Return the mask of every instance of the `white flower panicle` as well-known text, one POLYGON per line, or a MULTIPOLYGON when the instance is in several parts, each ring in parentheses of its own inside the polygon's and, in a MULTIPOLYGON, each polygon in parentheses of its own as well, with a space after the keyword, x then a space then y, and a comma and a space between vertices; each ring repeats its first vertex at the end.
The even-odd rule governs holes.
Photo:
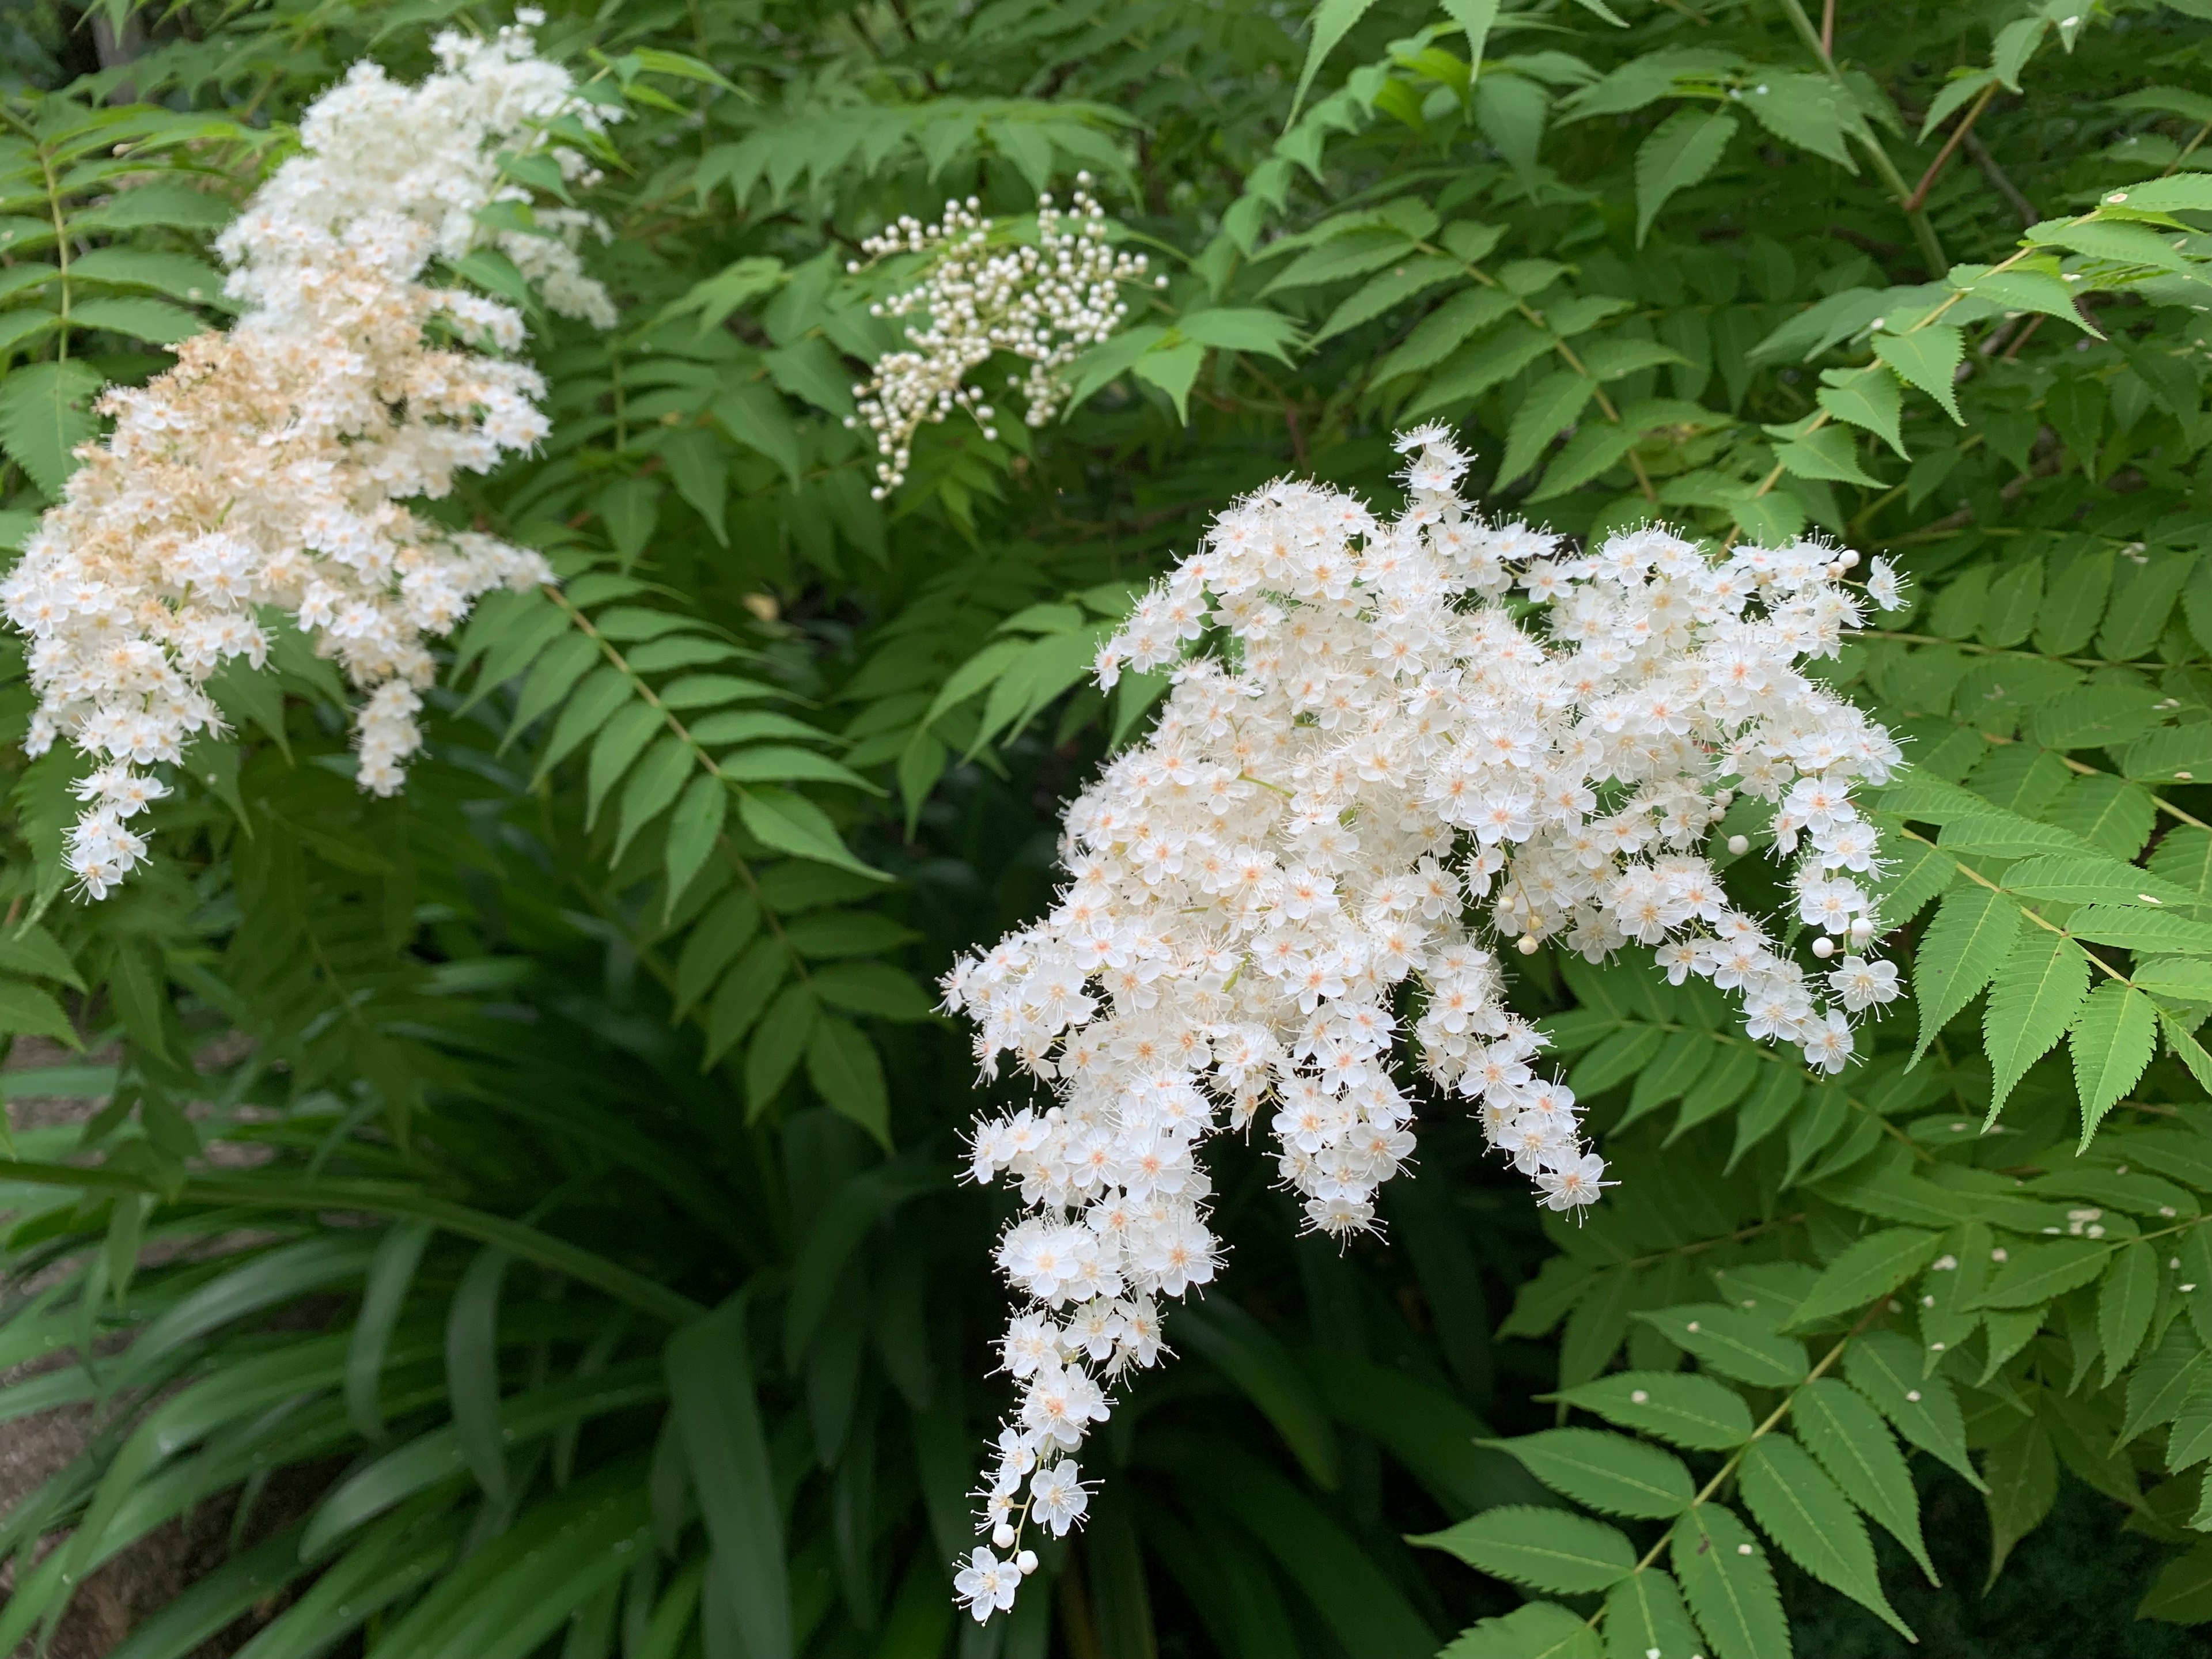
POLYGON ((880 457, 874 496, 882 499, 904 482, 913 435, 924 422, 941 422, 956 407, 966 410, 994 440, 999 411, 966 377, 1000 351, 1028 361, 1026 378, 1009 374, 1006 384, 1024 399, 1026 424, 1040 428, 1050 421, 1067 395, 1062 373, 1082 351, 1110 337, 1128 314, 1119 285, 1145 278, 1148 267, 1144 255, 1119 253, 1108 245, 1104 210, 1087 191, 1087 172, 1064 214, 1048 193, 1038 199, 1036 241, 991 246, 994 222, 980 216, 978 198, 948 202, 939 223, 927 226, 908 216, 860 246, 872 260, 901 253, 932 256, 921 284, 871 308, 873 315, 922 319, 908 330, 910 346, 880 357, 872 380, 853 387, 860 409, 845 424, 872 432, 880 457))
POLYGON ((1097 659, 1102 684, 1128 671, 1171 673, 1173 686, 1149 740, 1115 759, 1067 811, 1060 853, 1067 879, 1048 917, 953 968, 945 1002, 974 1018, 985 1073, 1005 1055, 1052 1089, 1053 1103, 985 1118, 973 1133, 971 1175, 1017 1183, 1029 1211, 1000 1241, 998 1265, 1025 1302, 1001 1348, 1021 1395, 981 1499, 988 1542, 960 1572, 957 1589, 979 1620, 1010 1601, 1028 1553, 1002 1561, 1030 1523, 1060 1534, 1084 1513, 1076 1453, 1121 1374, 1160 1355, 1160 1302, 1212 1279, 1218 1262, 1199 1143, 1264 1115, 1310 1227, 1340 1236, 1374 1225, 1376 1190, 1412 1156, 1413 1106, 1391 1063, 1401 1033, 1429 1080, 1473 1102, 1492 1146, 1533 1179, 1548 1208, 1572 1212, 1599 1197, 1606 1164, 1583 1143, 1572 1092, 1534 1069, 1544 1037, 1506 1006, 1499 942, 1531 952, 1555 936, 1595 961, 1630 941, 1653 947, 1671 980, 1698 975, 1741 996, 1752 1034, 1798 1044, 1815 1066, 1839 1070, 1852 1051, 1849 1016, 1898 995, 1894 969, 1871 962, 1875 837, 1849 798, 1854 781, 1886 781, 1899 755, 1887 733, 1801 672, 1863 615, 1843 577, 1856 556, 1809 542, 1711 556, 1661 528, 1620 533, 1582 556, 1523 525, 1486 526, 1456 493, 1468 464, 1441 428, 1407 434, 1409 506, 1387 522, 1340 491, 1283 480, 1222 514, 1200 550, 1145 596, 1097 659), (1732 901, 1700 849, 1741 797, 1759 802, 1820 958, 1849 951, 1823 984, 1732 901))
POLYGON ((83 460, 0 589, 6 617, 30 637, 29 672, 40 698, 25 746, 37 755, 61 738, 99 763, 76 789, 85 808, 67 843, 67 863, 86 893, 101 898, 146 854, 131 820, 167 787, 147 769, 179 761, 188 738, 223 725, 205 683, 233 658, 261 668, 270 644, 258 607, 290 617, 365 695, 356 737, 361 786, 392 793, 421 738, 416 719, 435 667, 426 641, 449 633, 485 591, 550 580, 541 556, 480 533, 447 531, 400 504, 449 494, 457 471, 484 472, 544 438, 543 381, 528 365, 496 356, 522 344, 523 318, 512 306, 420 280, 431 258, 496 244, 536 281, 553 310, 605 325, 615 315, 605 289, 584 275, 575 249, 589 220, 554 215, 547 237, 483 230, 475 216, 491 203, 527 196, 500 174, 498 152, 544 153, 572 179, 588 180, 583 157, 545 141, 544 125, 562 114, 594 127, 600 118, 560 67, 537 57, 526 27, 511 27, 488 42, 447 32, 434 42, 441 70, 410 88, 366 61, 310 106, 301 126, 302 153, 281 166, 217 242, 244 312, 232 331, 183 342, 174 367, 143 388, 111 390, 100 405, 115 428, 83 460))

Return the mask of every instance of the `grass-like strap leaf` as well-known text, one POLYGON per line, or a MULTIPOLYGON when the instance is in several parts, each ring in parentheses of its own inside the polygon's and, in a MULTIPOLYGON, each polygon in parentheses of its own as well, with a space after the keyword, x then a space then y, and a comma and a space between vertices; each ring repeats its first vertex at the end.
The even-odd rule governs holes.
POLYGON ((182 1346, 236 1320, 291 1301, 305 1294, 351 1280, 362 1273, 372 1258, 377 1242, 367 1236, 321 1235, 259 1254, 211 1279, 144 1327, 111 1375, 111 1385, 119 1387, 151 1372, 182 1346))
POLYGON ((1560 1428, 1509 1440, 1488 1442, 1515 1457, 1545 1485, 1601 1513, 1665 1520, 1680 1513, 1692 1501, 1695 1488, 1687 1468, 1672 1454, 1621 1435, 1591 1429, 1560 1428))
POLYGON ((1508 1457, 1480 1443, 1489 1428, 1448 1391, 1340 1349, 1310 1347, 1297 1355, 1302 1367, 1311 1378, 1323 1404, 1336 1421, 1372 1437, 1451 1512, 1469 1512, 1509 1502, 1534 1500, 1539 1493, 1524 1469, 1508 1457))
MULTIPOLYGON (((458 1425, 447 1424, 424 1433, 347 1474, 317 1507, 300 1551, 301 1559, 313 1560, 348 1534, 415 1497, 467 1471, 468 1460, 458 1425)), ((661 1366, 652 1359, 638 1359, 593 1375, 565 1377, 507 1398, 501 1406, 501 1432, 505 1444, 524 1445, 566 1425, 658 1401, 665 1394, 661 1366)))
POLYGON ((1939 1458, 1980 1491, 1983 1481, 1967 1455, 1963 1415, 1949 1382, 1940 1375, 1924 1376, 1921 1357, 1912 1340, 1894 1331, 1875 1330, 1854 1339, 1845 1352, 1843 1363, 1847 1381, 1883 1415, 1905 1439, 1939 1458))
POLYGON ((1740 1381, 1764 1387, 1789 1387, 1802 1381, 1809 1367, 1802 1342, 1778 1334, 1770 1323, 1741 1310, 1716 1303, 1687 1304, 1635 1315, 1711 1370, 1740 1381))
POLYGON ((2077 1013, 2071 1030, 2071 1049, 2082 1115, 2081 1146, 2086 1149, 2105 1115, 2140 1079, 2152 1058, 2156 1039, 2156 1012, 2148 995, 2132 986, 2112 981, 2094 990, 2077 1013))
POLYGON ((2087 953, 2069 939, 2031 927, 2020 937, 1996 975, 1984 1014, 1984 1045, 1992 1069, 1993 1080, 1986 1121, 1994 1122, 2005 1101, 2027 1072, 2062 1039, 2088 993, 2091 967, 2087 953))
POLYGON ((1894 1227, 1856 1240, 1830 1264, 1789 1322, 1793 1328, 1810 1325, 1841 1314, 1853 1313, 1869 1303, 1887 1294, 1934 1258, 1942 1237, 1936 1232, 1909 1227, 1894 1227))
POLYGON ((2008 896, 1977 884, 1955 887, 1943 899, 1916 956, 1912 973, 1921 1018, 1914 1058, 1917 1061, 1948 1022, 1980 993, 2006 962, 2022 925, 2021 907, 2008 896))
POLYGON ((1333 1491, 1340 1480, 1340 1449, 1334 1430, 1311 1384, 1276 1337, 1234 1302, 1224 1298, 1194 1303, 1177 1314, 1178 1339, 1226 1375, 1266 1416, 1317 1486, 1333 1491))
POLYGON ((1604 1591, 1632 1571, 1637 1556, 1628 1537, 1613 1527, 1563 1510, 1528 1506, 1506 1506, 1478 1514, 1443 1532, 1415 1537, 1411 1542, 1445 1551, 1493 1576, 1558 1594, 1582 1594, 1604 1591))
POLYGON ((1741 1468, 1742 1498, 1755 1519, 1772 1540, 1805 1571, 1862 1603, 1911 1640, 1912 1633, 1890 1604, 1881 1585, 1873 1547, 1860 1517, 1808 1453, 1787 1435, 1778 1431, 1753 1443, 1741 1468))
POLYGON ((110 1659, 180 1659, 212 1638, 254 1605, 278 1595, 299 1572, 301 1524, 295 1522, 247 1551, 237 1554, 196 1581, 179 1596, 136 1624, 122 1642, 107 1651, 110 1659))
POLYGON ((1299 1583, 1345 1651, 1375 1659, 1431 1659, 1439 1638, 1394 1581, 1332 1516, 1275 1468, 1232 1445, 1209 1440, 1191 1448, 1191 1465, 1202 1470, 1210 1492, 1239 1524, 1258 1538, 1293 1583, 1299 1583))
POLYGON ((1769 1564, 1748 1528, 1725 1505, 1711 1502, 1696 1506, 1677 1520, 1668 1536, 1674 1575, 1717 1659, 1788 1659, 1792 1651, 1790 1634, 1769 1564))
POLYGON ((510 1256, 495 1246, 484 1248, 474 1257, 455 1290, 448 1311, 446 1329, 446 1363, 448 1393, 455 1427, 467 1466, 486 1495, 496 1504, 507 1500, 509 1480, 500 1418, 501 1387, 497 1330, 501 1293, 510 1256))
POLYGON ((2159 1290, 2159 1255, 2152 1245, 2138 1239, 2119 1248, 2106 1270, 2098 1300, 2097 1330, 2105 1361, 2105 1381, 2108 1387, 2133 1360, 2148 1330, 2159 1290))
POLYGON ((483 1546, 380 1634, 377 1648, 398 1659, 524 1659, 567 1622, 572 1613, 626 1571, 637 1552, 650 1546, 640 1461, 624 1458, 525 1510, 512 1528, 483 1546))
POLYGON ((1632 1370, 1614 1373, 1552 1396, 1617 1424, 1692 1449, 1731 1450, 1750 1439, 1753 1425, 1748 1407, 1741 1395, 1712 1378, 1694 1373, 1632 1370))
POLYGON ((1923 1538, 1917 1492, 1905 1461, 1882 1419, 1859 1393, 1838 1378, 1823 1376, 1801 1389, 1792 1401, 1791 1418, 1797 1437, 1848 1499, 1905 1547, 1932 1584, 1940 1583, 1923 1538))
POLYGON ((409 1221, 394 1224, 386 1229, 369 1263, 361 1303, 349 1340, 343 1389, 349 1419, 362 1438, 374 1443, 384 1438, 385 1427, 379 1393, 387 1349, 422 1257, 434 1231, 426 1222, 409 1221))
POLYGON ((675 1334, 667 1343, 665 1358, 670 1396, 713 1552, 712 1573, 722 1581, 736 1624, 749 1651, 767 1659, 791 1653, 793 1643, 781 1508, 756 1395, 747 1326, 750 1297, 743 1290, 709 1315, 675 1334))

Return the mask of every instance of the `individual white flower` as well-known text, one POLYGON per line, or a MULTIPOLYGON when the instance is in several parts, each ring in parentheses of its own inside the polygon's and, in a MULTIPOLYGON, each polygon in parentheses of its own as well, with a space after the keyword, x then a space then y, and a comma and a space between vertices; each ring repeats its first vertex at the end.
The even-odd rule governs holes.
POLYGON ((955 1576, 955 1588, 959 1599, 979 1624, 987 1622, 994 1613, 1012 1607, 1022 1575, 1014 1562, 1000 1560, 989 1549, 979 1546, 955 1576))
POLYGON ((1607 1164, 1584 1141, 1572 1091, 1536 1074, 1544 1036, 1510 1007, 1500 949, 1558 939, 1595 961, 1634 941, 1678 984, 1695 975, 1741 997, 1751 1036, 1797 1045, 1824 1070, 1848 1060, 1850 1013, 1895 995, 1895 970, 1856 957, 1814 980, 1762 921, 1736 907, 1703 851, 1717 823, 1746 797, 1762 804, 1802 917, 1864 949, 1868 893, 1875 845, 1851 787, 1886 781, 1899 757, 1887 734, 1802 671, 1861 617, 1832 550, 1811 543, 1710 556, 1660 528, 1631 532, 1579 556, 1524 526, 1482 524, 1455 493, 1466 460, 1441 428, 1407 434, 1407 507, 1386 522, 1344 492, 1285 479, 1223 512, 1197 550, 1142 598, 1099 657, 1102 682, 1127 668, 1168 672, 1173 684, 1149 738, 1115 756, 1066 812, 1060 854, 1068 882, 1048 915, 945 975, 945 1006, 975 1021, 983 1068, 1018 1066, 1054 1099, 988 1115, 972 1137, 972 1172, 1017 1188, 1027 1212, 1000 1240, 997 1261, 1024 1302, 1002 1352, 1022 1391, 988 1487, 1010 1501, 984 1517, 995 1539, 1025 1481, 1041 1525, 1042 1481, 1109 1413, 1108 1387, 1161 1353, 1158 1300, 1208 1283, 1220 1268, 1201 1143, 1223 1126, 1265 1121, 1309 1227, 1341 1236, 1374 1225, 1377 1191, 1413 1154, 1413 1107, 1393 1075, 1401 1024, 1429 1083, 1472 1102, 1491 1146, 1529 1176, 1547 1208, 1574 1214, 1601 1197, 1607 1164), (1211 629, 1227 641, 1219 655, 1189 654, 1211 629))
POLYGON ((599 128, 599 107, 579 98, 566 70, 536 56, 527 28, 507 27, 488 41, 448 31, 435 40, 441 69, 411 88, 365 61, 311 105, 301 124, 301 149, 264 185, 216 243, 232 269, 225 289, 245 307, 232 331, 182 342, 175 367, 142 388, 114 388, 100 404, 115 427, 84 459, 0 589, 0 612, 30 638, 29 677, 40 698, 25 745, 34 755, 60 738, 99 761, 64 857, 86 894, 102 897, 145 856, 145 840, 120 824, 167 790, 145 768, 179 763, 189 741, 223 726, 206 683, 235 659, 258 670, 270 650, 256 609, 289 614, 365 696, 356 732, 360 785, 392 794, 420 744, 421 692, 435 676, 428 641, 451 632, 484 592, 551 580, 541 556, 471 531, 453 532, 400 504, 451 495, 458 474, 485 471, 545 436, 542 380, 529 366, 497 355, 522 343, 522 317, 510 305, 421 280, 431 263, 494 241, 532 276, 552 310, 611 325, 615 314, 605 290, 583 275, 575 248, 592 222, 555 209, 550 238, 485 230, 477 216, 495 202, 528 198, 501 171, 501 153, 548 155, 570 179, 586 179, 583 159, 545 136, 557 119, 599 128))
POLYGON ((1030 1516, 1058 1536, 1064 1536, 1087 1510, 1088 1496, 1080 1481, 1079 1467, 1073 1460, 1062 1459, 1037 1472, 1030 1482, 1030 1516))
POLYGON ((1876 556, 1870 561, 1866 586, 1869 596, 1881 611, 1889 611, 1901 609, 1904 604, 1899 575, 1887 559, 1876 556))
POLYGON ((1870 961, 1850 955, 1826 975, 1834 994, 1852 1014, 1894 1000, 1901 993, 1897 966, 1889 962, 1870 961))

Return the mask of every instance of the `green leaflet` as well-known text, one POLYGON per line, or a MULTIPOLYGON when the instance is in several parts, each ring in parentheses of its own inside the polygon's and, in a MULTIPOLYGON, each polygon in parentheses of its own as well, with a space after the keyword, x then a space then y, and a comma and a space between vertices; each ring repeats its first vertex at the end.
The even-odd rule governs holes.
POLYGON ((1673 195, 1703 180, 1718 161, 1737 127, 1736 118, 1725 112, 1683 107, 1656 128, 1639 148, 1636 155, 1637 241, 1642 243, 1657 214, 1673 195))
POLYGON ((2004 1103, 2026 1072, 2063 1036, 2088 993, 2092 970, 2087 955, 2072 939, 2033 927, 2025 930, 1996 975, 1984 1016, 1984 1041, 1994 1075, 1987 1121, 1994 1122, 2004 1103))
POLYGON ((1510 1505, 1483 1512, 1442 1532, 1413 1539, 1414 1543, 1449 1553, 1483 1571, 1553 1593, 1575 1594, 1604 1590, 1631 1573, 1637 1556, 1626 1536, 1615 1528, 1563 1510, 1510 1505))
POLYGON ((1844 1382, 1832 1376, 1815 1379, 1794 1396, 1790 1419, 1799 1442, 1811 1453, 1850 1503, 1884 1528, 1910 1551, 1932 1584, 1938 1581, 1922 1536, 1917 1492, 1903 1455, 1885 1424, 1863 1396, 1844 1382))
POLYGON ((1676 1522, 1669 1535, 1670 1558, 1683 1593, 1718 1659, 1766 1659, 1791 1653, 1790 1633, 1770 1568, 1755 1539, 1732 1510, 1717 1502, 1692 1508, 1676 1522))
POLYGON ((1711 1368, 1741 1381, 1769 1387, 1787 1387, 1804 1379, 1808 1366, 1802 1343, 1777 1334, 1770 1324, 1741 1310, 1718 1304, 1694 1304, 1636 1316, 1711 1368))
POLYGON ((1808 1453, 1786 1434, 1776 1432, 1753 1443, 1741 1467, 1742 1497, 1752 1515, 1774 1541, 1803 1569, 1869 1607, 1908 1638, 1911 1633, 1890 1605, 1880 1584, 1872 1547, 1859 1516, 1808 1453))
POLYGON ((1989 983, 2007 960, 2022 926, 2020 908, 2003 895, 1978 885, 1960 885, 1943 899, 1914 959, 1915 989, 1921 1016, 1919 1040, 1913 1054, 1917 1060, 1947 1023, 1989 983))
POLYGON ((1589 1508, 1608 1514, 1666 1520, 1681 1512, 1691 1502, 1695 1490, 1688 1468, 1671 1455, 1626 1437, 1583 1429, 1559 1429, 1493 1443, 1516 1458, 1547 1485, 1589 1508))
POLYGON ((1838 1315, 1853 1312, 1876 1298, 1886 1296, 1935 1256, 1942 1241, 1939 1235, 1923 1230, 1901 1227, 1884 1230, 1856 1241, 1832 1262, 1788 1322, 1794 1327, 1810 1325, 1838 1315))
POLYGON ((1846 1350, 1843 1364, 1847 1382, 1888 1419, 1902 1437, 1944 1462, 1979 1489, 1983 1483, 1966 1455, 1964 1421, 1951 1385, 1941 1376, 1923 1376, 1920 1357, 1911 1341, 1894 1331, 1875 1330, 1855 1340, 1846 1350))
POLYGON ((2107 1110, 2136 1084, 2151 1059, 2157 1029, 2150 998, 2131 986, 2112 981, 2094 990, 2075 1017, 2071 1034, 2073 1060, 2082 1111, 2081 1145, 2086 1148, 2107 1110))

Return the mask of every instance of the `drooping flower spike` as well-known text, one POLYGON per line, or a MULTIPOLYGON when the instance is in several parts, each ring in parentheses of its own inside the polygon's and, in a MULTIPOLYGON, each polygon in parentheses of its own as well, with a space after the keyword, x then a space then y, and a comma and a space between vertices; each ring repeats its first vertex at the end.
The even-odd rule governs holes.
MULTIPOLYGON (((975 1021, 980 1067, 992 1077, 1005 1057, 1050 1091, 1050 1103, 987 1116, 973 1132, 971 1176, 1017 1185, 1029 1212, 999 1242, 997 1263, 1022 1301, 1000 1350, 1020 1396, 981 1495, 982 1547, 959 1570, 956 1589, 979 1620, 1009 1604, 1035 1557, 1022 1535, 1079 1524, 1087 1503, 1075 1456, 1123 1374, 1163 1353, 1161 1301, 1212 1281, 1220 1262, 1200 1144, 1263 1117, 1310 1227, 1340 1236, 1373 1226, 1376 1191, 1413 1153, 1413 1104, 1391 1066, 1401 1042, 1429 1084, 1469 1102, 1494 1149, 1531 1178, 1547 1208, 1577 1212, 1608 1184, 1565 1085, 1537 1074, 1542 1036, 1506 1006, 1501 950, 1531 953, 1554 937, 1595 961, 1629 942, 1653 947, 1670 979, 1697 975, 1741 997, 1751 1035, 1798 1044, 1814 1066, 1838 1071, 1852 1052, 1850 1016, 1898 995, 1894 969, 1872 961, 1874 836, 1850 799, 1854 781, 1884 782, 1899 757, 1890 735, 1801 672, 1863 614, 1844 579, 1856 556, 1810 542, 1712 556, 1662 528, 1621 532, 1583 555, 1522 524, 1484 525, 1457 494, 1468 462, 1441 428, 1407 434, 1408 506, 1388 521, 1346 493, 1285 479, 1224 512, 1196 552, 1143 597, 1097 664, 1102 685, 1128 672, 1169 673, 1174 684, 1150 738, 1115 759, 1066 811, 1060 854, 1066 880, 1049 915, 950 972, 945 1003, 975 1021), (1762 803, 1775 856, 1793 859, 1798 916, 1832 972, 1809 971, 1730 898, 1702 849, 1739 796, 1762 803)), ((1894 603, 1894 577, 1880 569, 1869 586, 1894 603)))
POLYGON ((609 326, 615 313, 604 289, 583 273, 577 246, 598 223, 574 210, 538 207, 539 235, 484 228, 477 216, 495 201, 529 198, 500 172, 501 151, 547 154, 571 180, 587 180, 586 158, 545 138, 547 124, 565 114, 596 130, 598 107, 577 98, 568 71, 536 56, 526 13, 489 41, 445 32, 434 43, 442 69, 410 88, 364 61, 307 109, 301 127, 301 152, 278 168, 217 242, 243 313, 231 331, 184 341, 176 366, 141 389, 115 389, 101 401, 114 432, 91 447, 0 591, 7 619, 31 637, 29 674, 40 699, 25 745, 35 756, 63 739, 99 763, 76 789, 85 805, 64 854, 82 890, 101 898, 145 856, 146 841, 131 821, 167 787, 148 769, 179 761, 187 741, 223 725, 206 682, 235 658, 261 668, 270 646, 257 607, 285 613, 365 696, 356 734, 361 786, 389 795, 421 740, 416 718, 435 669, 427 641, 450 632, 486 590, 551 580, 540 556, 478 532, 447 531, 401 503, 448 495, 457 471, 486 471, 545 436, 542 380, 509 356, 525 338, 520 313, 468 289, 422 282, 430 261, 493 244, 509 256, 555 311, 609 326))

